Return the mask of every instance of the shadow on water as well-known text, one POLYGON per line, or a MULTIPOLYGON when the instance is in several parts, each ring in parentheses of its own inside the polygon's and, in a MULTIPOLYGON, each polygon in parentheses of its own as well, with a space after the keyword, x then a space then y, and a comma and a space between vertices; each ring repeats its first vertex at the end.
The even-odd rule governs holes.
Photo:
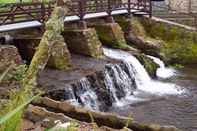
POLYGON ((169 81, 176 84, 177 85, 185 88, 189 92, 185 95, 175 96, 167 96, 164 98, 154 99, 150 101, 142 102, 134 104, 129 105, 124 107, 119 108, 121 107, 111 109, 111 111, 121 115, 127 116, 131 113, 133 113, 133 116, 135 120, 146 123, 155 123, 165 125, 174 125, 179 128, 185 131, 197 131, 197 66, 189 66, 179 70, 177 77, 171 79, 167 81, 169 81))

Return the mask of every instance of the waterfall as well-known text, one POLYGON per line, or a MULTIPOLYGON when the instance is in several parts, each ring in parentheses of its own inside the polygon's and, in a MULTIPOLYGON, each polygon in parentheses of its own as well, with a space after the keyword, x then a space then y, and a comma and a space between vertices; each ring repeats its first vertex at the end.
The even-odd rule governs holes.
POLYGON ((138 92, 140 91, 153 94, 162 95, 166 94, 173 95, 179 94, 183 92, 181 90, 180 92, 176 86, 176 85, 169 83, 164 83, 157 81, 152 80, 143 66, 136 58, 129 53, 121 50, 117 50, 113 49, 104 48, 104 54, 109 57, 115 59, 121 60, 127 63, 127 67, 129 68, 129 72, 133 74, 134 75, 134 79, 137 86, 137 90, 139 90, 134 93, 136 94, 140 93, 138 92))
POLYGON ((109 93, 111 101, 116 102, 114 103, 119 103, 119 100, 116 94, 116 90, 112 79, 109 74, 108 71, 105 70, 104 75, 104 83, 106 88, 109 93))
POLYGON ((121 106, 122 104, 123 103, 119 100, 127 96, 129 96, 133 93, 134 87, 132 80, 129 76, 120 65, 114 64, 116 65, 111 64, 107 64, 106 67, 104 77, 104 81, 106 89, 109 91, 110 97, 114 101, 116 105, 121 106))
POLYGON ((92 90, 91 85, 87 78, 85 77, 80 80, 79 81, 77 84, 76 88, 74 89, 78 100, 80 104, 81 103, 84 106, 88 108, 91 108, 95 110, 99 110, 98 109, 97 97, 94 91, 92 90))
POLYGON ((74 105, 79 105, 79 104, 76 98, 73 90, 71 85, 67 85, 69 86, 66 86, 64 90, 64 95, 63 93, 64 97, 63 95, 63 100, 66 100, 74 105))
POLYGON ((64 93, 64 97, 63 99, 67 101, 71 102, 71 104, 81 106, 83 106, 90 109, 99 110, 97 98, 97 95, 95 93, 92 89, 91 85, 89 81, 86 77, 84 77, 74 84, 69 85, 65 87, 64 93))
POLYGON ((174 69, 165 67, 165 65, 163 61, 158 58, 151 56, 147 56, 150 58, 157 64, 159 65, 159 68, 158 68, 156 73, 157 77, 162 78, 164 79, 169 78, 175 75, 176 75, 176 71, 174 69))
MULTIPOLYGON (((137 103, 135 102, 151 100, 152 96, 176 95, 183 93, 183 90, 179 90, 179 88, 175 84, 162 82, 151 79, 149 75, 142 64, 138 60, 138 59, 129 53, 121 50, 112 49, 104 48, 104 54, 112 59, 120 60, 120 63, 116 64, 106 64, 104 70, 97 72, 93 75, 90 75, 79 80, 69 85, 65 86, 64 94, 63 98, 61 97, 62 91, 57 92, 61 95, 57 94, 58 98, 68 101, 75 105, 82 106, 95 110, 99 110, 111 106, 111 105, 122 106, 126 104, 137 103)), ((158 76, 160 76, 160 71, 165 72, 166 70, 164 63, 160 60, 154 57, 148 56, 152 59, 160 66, 158 73, 158 76)))

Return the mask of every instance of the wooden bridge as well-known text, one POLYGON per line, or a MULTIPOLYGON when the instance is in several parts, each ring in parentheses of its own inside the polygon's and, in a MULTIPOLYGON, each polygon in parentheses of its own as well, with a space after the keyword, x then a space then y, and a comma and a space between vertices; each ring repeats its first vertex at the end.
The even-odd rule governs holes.
MULTIPOLYGON (((71 0, 73 1, 69 3, 65 3, 61 5, 64 6, 64 4, 70 4, 66 6, 69 8, 69 12, 65 18, 65 22, 72 21, 82 21, 88 19, 102 17, 117 15, 124 14, 134 14, 147 15, 151 16, 152 12, 152 9, 151 0, 71 0)), ((38 27, 43 25, 45 21, 49 18, 52 11, 55 5, 55 2, 41 3, 42 2, 32 3, 25 3, 21 2, 21 3, 0 4, 0 32, 4 32, 19 29, 34 27, 38 27)))

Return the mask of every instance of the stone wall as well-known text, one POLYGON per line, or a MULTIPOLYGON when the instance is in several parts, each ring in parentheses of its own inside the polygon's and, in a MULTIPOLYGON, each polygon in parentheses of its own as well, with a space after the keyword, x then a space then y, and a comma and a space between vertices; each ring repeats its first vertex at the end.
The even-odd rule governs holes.
POLYGON ((148 36, 153 38, 155 39, 162 40, 161 52, 165 58, 167 62, 174 64, 174 63, 183 64, 197 64, 197 32, 192 29, 194 28, 189 28, 186 26, 181 25, 179 24, 175 24, 171 22, 159 19, 149 19, 144 17, 139 19, 146 31, 148 36))

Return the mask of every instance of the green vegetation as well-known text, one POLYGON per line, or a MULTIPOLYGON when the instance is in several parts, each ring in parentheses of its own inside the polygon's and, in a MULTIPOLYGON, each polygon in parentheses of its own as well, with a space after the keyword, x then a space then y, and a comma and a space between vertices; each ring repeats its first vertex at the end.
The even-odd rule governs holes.
POLYGON ((100 24, 94 25, 94 27, 96 30, 100 40, 102 43, 112 47, 115 48, 126 50, 135 50, 135 49, 128 45, 127 45, 126 41, 124 37, 124 33, 119 25, 115 23, 109 23, 107 24, 100 24))
POLYGON ((12 82, 14 81, 19 84, 20 88, 11 90, 9 95, 9 99, 5 100, 7 101, 3 103, 1 103, 0 112, 0 130, 3 131, 17 131, 21 130, 20 127, 24 110, 25 107, 32 101, 36 98, 38 97, 38 95, 33 97, 32 90, 32 88, 26 88, 24 83, 23 82, 27 69, 25 65, 21 65, 17 66, 16 65, 12 65, 3 73, 2 73, 0 82, 3 82, 4 80, 12 82))
POLYGON ((149 36, 155 39, 162 40, 163 40, 163 43, 161 48, 161 52, 165 57, 168 62, 174 64, 172 63, 183 64, 197 64, 197 32, 187 30, 183 28, 166 24, 167 23, 158 22, 144 18, 141 22, 145 28, 146 31, 149 36))

